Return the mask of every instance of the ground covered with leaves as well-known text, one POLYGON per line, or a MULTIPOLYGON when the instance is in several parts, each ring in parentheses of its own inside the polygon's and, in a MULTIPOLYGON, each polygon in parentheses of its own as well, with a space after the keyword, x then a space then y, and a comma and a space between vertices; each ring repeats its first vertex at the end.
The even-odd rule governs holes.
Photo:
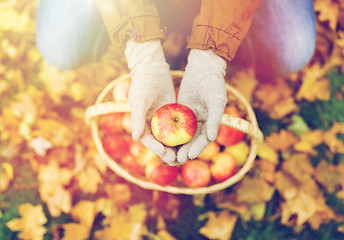
POLYGON ((61 71, 43 60, 35 45, 35 18, 37 10, 37 1, 26 0, 16 1, 0 1, 0 220, 0 239, 119 239, 164 239, 248 239, 344 239, 344 64, 344 0, 314 0, 317 19, 317 42, 316 51, 311 62, 300 71, 292 75, 269 82, 259 82, 251 69, 237 71, 229 76, 228 82, 242 92, 252 104, 265 137, 262 149, 251 170, 239 183, 225 190, 206 195, 188 196, 145 190, 120 178, 108 169, 96 149, 89 126, 84 122, 84 114, 87 107, 94 103, 97 96, 108 82, 129 72, 120 50, 111 46, 99 62, 88 64, 74 71, 61 71))

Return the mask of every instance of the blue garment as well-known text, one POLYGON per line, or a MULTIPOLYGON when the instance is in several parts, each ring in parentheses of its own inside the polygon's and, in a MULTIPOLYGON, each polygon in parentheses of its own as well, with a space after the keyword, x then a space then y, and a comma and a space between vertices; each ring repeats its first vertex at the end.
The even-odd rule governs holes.
POLYGON ((53 65, 63 70, 67 70, 74 69, 88 62, 97 61, 107 48, 110 42, 105 26, 101 17, 93 0, 41 0, 39 4, 36 23, 36 40, 38 49, 44 58, 53 65))

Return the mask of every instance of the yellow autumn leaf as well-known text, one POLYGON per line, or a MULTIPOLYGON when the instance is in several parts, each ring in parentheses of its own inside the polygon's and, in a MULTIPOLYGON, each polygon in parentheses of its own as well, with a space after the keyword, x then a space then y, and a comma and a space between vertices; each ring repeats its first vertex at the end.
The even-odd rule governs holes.
POLYGON ((72 84, 76 76, 75 72, 73 71, 62 71, 45 61, 44 60, 43 65, 41 71, 39 74, 39 76, 41 80, 45 85, 48 92, 50 96, 54 101, 56 104, 61 103, 61 97, 64 95, 69 95, 70 88, 70 84, 72 84))
POLYGON ((329 147, 331 152, 335 153, 344 154, 344 142, 336 137, 339 134, 344 134, 344 123, 336 122, 335 122, 331 128, 327 131, 324 134, 324 141, 329 147))
POLYGON ((35 131, 35 135, 41 137, 45 139, 51 143, 53 147, 65 147, 69 146, 74 143, 75 139, 77 136, 75 135, 67 124, 67 122, 63 122, 56 119, 38 118, 34 125, 36 130, 35 131))
POLYGON ((231 237, 237 220, 238 216, 234 214, 232 214, 228 211, 224 210, 219 213, 218 214, 212 211, 207 212, 208 218, 208 219, 206 223, 199 231, 200 233, 210 239, 225 240, 229 240, 231 237))
POLYGON ((236 89, 245 97, 248 102, 251 102, 254 89, 255 89, 258 84, 258 82, 256 78, 255 79, 255 74, 254 70, 250 68, 251 69, 245 69, 244 71, 240 71, 236 72, 234 76, 231 76, 229 80, 228 79, 229 84, 233 86, 236 89))
POLYGON ((269 113, 269 116, 274 119, 279 119, 293 112, 298 108, 294 100, 293 92, 294 93, 293 89, 289 87, 285 80, 281 78, 275 80, 275 82, 267 83, 260 83, 257 87, 254 92, 254 96, 256 100, 254 104, 259 108, 269 113))
POLYGON ((0 8, 0 28, 4 31, 10 31, 22 33, 26 32, 33 33, 35 29, 31 26, 29 27, 30 16, 28 11, 23 11, 22 13, 18 13, 15 9, 11 7, 12 8, 0 8))
POLYGON ((40 183, 39 190, 40 195, 42 200, 47 204, 49 211, 52 216, 56 217, 62 212, 69 213, 71 209, 72 200, 71 193, 64 187, 69 184, 73 176, 71 171, 69 169, 60 167, 55 160, 51 160, 48 165, 40 165, 38 171, 38 179, 40 183))
POLYGON ((99 184, 100 184, 104 181, 103 180, 99 172, 93 167, 89 166, 82 171, 76 175, 76 178, 78 185, 83 192, 85 193, 89 193, 93 194, 97 192, 99 184))
POLYGON ((257 151, 257 155, 261 158, 269 161, 275 164, 277 164, 279 161, 279 157, 276 151, 270 146, 265 142, 263 142, 259 147, 257 151))
POLYGON ((304 99, 311 102, 315 101, 316 99, 323 100, 328 100, 330 97, 329 83, 329 79, 324 77, 325 74, 327 69, 323 68, 319 63, 317 63, 312 66, 308 68, 305 68, 303 72, 302 83, 300 88, 297 93, 296 98, 297 99, 299 100, 304 99))
POLYGON ((19 231, 18 238, 26 240, 42 240, 46 230, 43 226, 48 220, 44 214, 43 209, 41 205, 34 206, 30 203, 25 203, 18 206, 18 210, 19 214, 20 214, 21 218, 14 219, 6 223, 6 226, 13 231, 19 231))
POLYGON ((312 131, 304 133, 300 136, 300 141, 296 143, 295 142, 294 149, 298 151, 315 155, 317 154, 317 151, 313 148, 316 146, 322 143, 324 140, 322 131, 318 129, 312 131))
POLYGON ((100 239, 98 240, 106 239, 121 240, 142 239, 142 235, 146 230, 143 223, 147 215, 147 211, 144 204, 137 204, 129 207, 129 211, 121 211, 114 216, 108 219, 108 225, 101 230, 95 231, 95 239, 100 239))
POLYGON ((87 227, 91 228, 96 214, 96 202, 85 200, 80 200, 76 205, 75 204, 71 210, 71 214, 73 219, 78 222, 82 224, 87 227))
POLYGON ((85 240, 89 239, 90 235, 90 229, 89 227, 82 224, 76 223, 65 223, 67 224, 63 224, 62 226, 64 230, 63 236, 62 240, 85 240))

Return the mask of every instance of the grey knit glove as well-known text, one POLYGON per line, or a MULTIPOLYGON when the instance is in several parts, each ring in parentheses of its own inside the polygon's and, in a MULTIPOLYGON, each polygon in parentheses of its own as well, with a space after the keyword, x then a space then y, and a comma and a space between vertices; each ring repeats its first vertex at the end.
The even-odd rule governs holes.
POLYGON ((188 64, 187 64, 180 88, 177 102, 185 105, 189 107, 195 112, 198 122, 198 128, 196 134, 191 141, 184 145, 178 150, 177 157, 177 161, 182 164, 186 162, 188 158, 192 159, 198 156, 209 143, 210 141, 214 141, 217 135, 218 129, 227 101, 227 97, 224 77, 227 64, 224 59, 215 54, 212 50, 191 49, 188 58, 188 64))
POLYGON ((166 162, 172 165, 175 163, 176 158, 176 154, 174 149, 166 147, 155 139, 151 132, 149 124, 155 111, 160 107, 169 103, 175 103, 176 99, 174 87, 170 73, 169 65, 166 62, 160 40, 153 40, 141 43, 138 43, 131 39, 126 44, 126 48, 124 54, 128 62, 128 66, 131 70, 131 77, 132 81, 129 91, 129 102, 131 110, 132 122, 133 125, 132 136, 134 140, 140 140, 146 147, 154 152, 162 158, 166 162))

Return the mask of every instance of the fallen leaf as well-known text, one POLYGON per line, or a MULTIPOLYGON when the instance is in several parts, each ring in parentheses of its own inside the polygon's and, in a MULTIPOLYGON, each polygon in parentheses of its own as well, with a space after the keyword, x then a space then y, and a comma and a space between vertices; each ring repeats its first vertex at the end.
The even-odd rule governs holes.
POLYGON ((315 1, 314 4, 314 10, 319 13, 318 19, 323 22, 328 22, 331 29, 334 30, 336 29, 339 15, 339 9, 340 11, 339 5, 340 4, 332 0, 322 0, 320 1, 315 1))
POLYGON ((270 201, 272 197, 275 189, 263 179, 263 177, 256 176, 254 177, 248 177, 248 176, 244 178, 243 179, 235 188, 237 195, 237 200, 240 202, 248 203, 250 204, 270 201))
POLYGON ((40 165, 38 171, 38 179, 40 183, 39 191, 41 198, 47 205, 50 213, 53 217, 57 217, 61 212, 68 213, 70 212, 72 203, 71 193, 64 187, 69 184, 73 176, 71 170, 64 168, 60 168, 55 160, 51 160, 48 165, 40 165))
POLYGON ((233 232, 238 216, 229 212, 225 210, 218 213, 216 213, 212 211, 207 212, 208 218, 208 219, 205 225, 199 231, 200 233, 210 239, 227 240, 231 238, 233 232))
POLYGON ((95 231, 95 239, 100 239, 98 240, 107 239, 125 240, 138 239, 136 240, 142 239, 142 235, 146 230, 143 223, 147 215, 147 211, 144 204, 138 204, 130 206, 129 211, 121 211, 114 216, 107 220, 108 224, 101 230, 95 231))
POLYGON ((106 184, 105 187, 105 191, 108 197, 114 202, 117 207, 120 207, 128 205, 130 200, 131 200, 132 196, 130 188, 127 184, 116 183, 118 184, 106 184))
POLYGON ((344 154, 344 142, 336 137, 339 134, 344 134, 344 123, 335 122, 331 128, 327 131, 324 134, 324 141, 329 147, 332 153, 335 153, 344 154))
POLYGON ((10 221, 5 225, 13 231, 21 231, 18 235, 19 239, 30 240, 42 240, 46 230, 43 226, 47 221, 47 219, 44 214, 43 209, 41 205, 34 206, 30 203, 26 203, 19 205, 18 209, 19 215, 20 213, 21 218, 17 218, 10 221))
POLYGON ((253 92, 258 84, 258 82, 256 78, 255 79, 255 74, 254 70, 250 68, 251 69, 246 69, 243 71, 237 71, 234 76, 231 76, 229 80, 229 84, 231 85, 243 95, 248 102, 251 102, 253 94, 253 92))
POLYGON ((262 83, 258 85, 254 92, 254 96, 256 100, 256 106, 264 111, 268 112, 270 117, 274 119, 279 119, 293 112, 298 108, 294 100, 293 93, 295 92, 288 85, 284 79, 277 79, 276 82, 270 83, 262 83))
POLYGON ((97 169, 91 166, 88 166, 82 171, 76 175, 76 179, 79 187, 84 193, 89 193, 93 194, 97 192, 99 184, 100 184, 104 181, 103 180, 100 174, 97 170, 97 169))
POLYGON ((316 166, 315 173, 314 175, 318 182, 320 182, 326 189, 329 193, 333 193, 336 191, 341 189, 341 186, 344 181, 339 170, 335 165, 327 163, 328 162, 322 161, 316 166))
POLYGON ((37 154, 37 155, 41 156, 45 156, 48 149, 52 148, 52 143, 42 137, 39 136, 39 137, 33 139, 29 142, 29 146, 34 149, 34 150, 37 154))
POLYGON ((294 149, 298 151, 315 155, 317 154, 317 151, 313 148, 316 146, 322 143, 324 140, 322 131, 318 129, 315 130, 311 131, 301 134, 299 143, 298 141, 296 144, 295 142, 294 149))
POLYGON ((90 231, 89 227, 82 224, 76 223, 65 223, 67 224, 63 224, 62 226, 64 230, 63 236, 62 240, 85 240, 89 239, 90 231))
POLYGON ((292 132, 284 129, 283 129, 278 132, 274 132, 265 138, 265 142, 276 151, 286 152, 286 151, 290 150, 291 147, 296 144, 299 140, 292 132))
POLYGON ((308 68, 305 68, 303 72, 302 83, 300 88, 297 93, 296 98, 297 100, 305 99, 308 101, 312 102, 318 99, 321 100, 328 100, 330 97, 330 93, 329 84, 330 80, 324 76, 326 73, 326 69, 322 67, 319 63, 318 63, 308 68))

